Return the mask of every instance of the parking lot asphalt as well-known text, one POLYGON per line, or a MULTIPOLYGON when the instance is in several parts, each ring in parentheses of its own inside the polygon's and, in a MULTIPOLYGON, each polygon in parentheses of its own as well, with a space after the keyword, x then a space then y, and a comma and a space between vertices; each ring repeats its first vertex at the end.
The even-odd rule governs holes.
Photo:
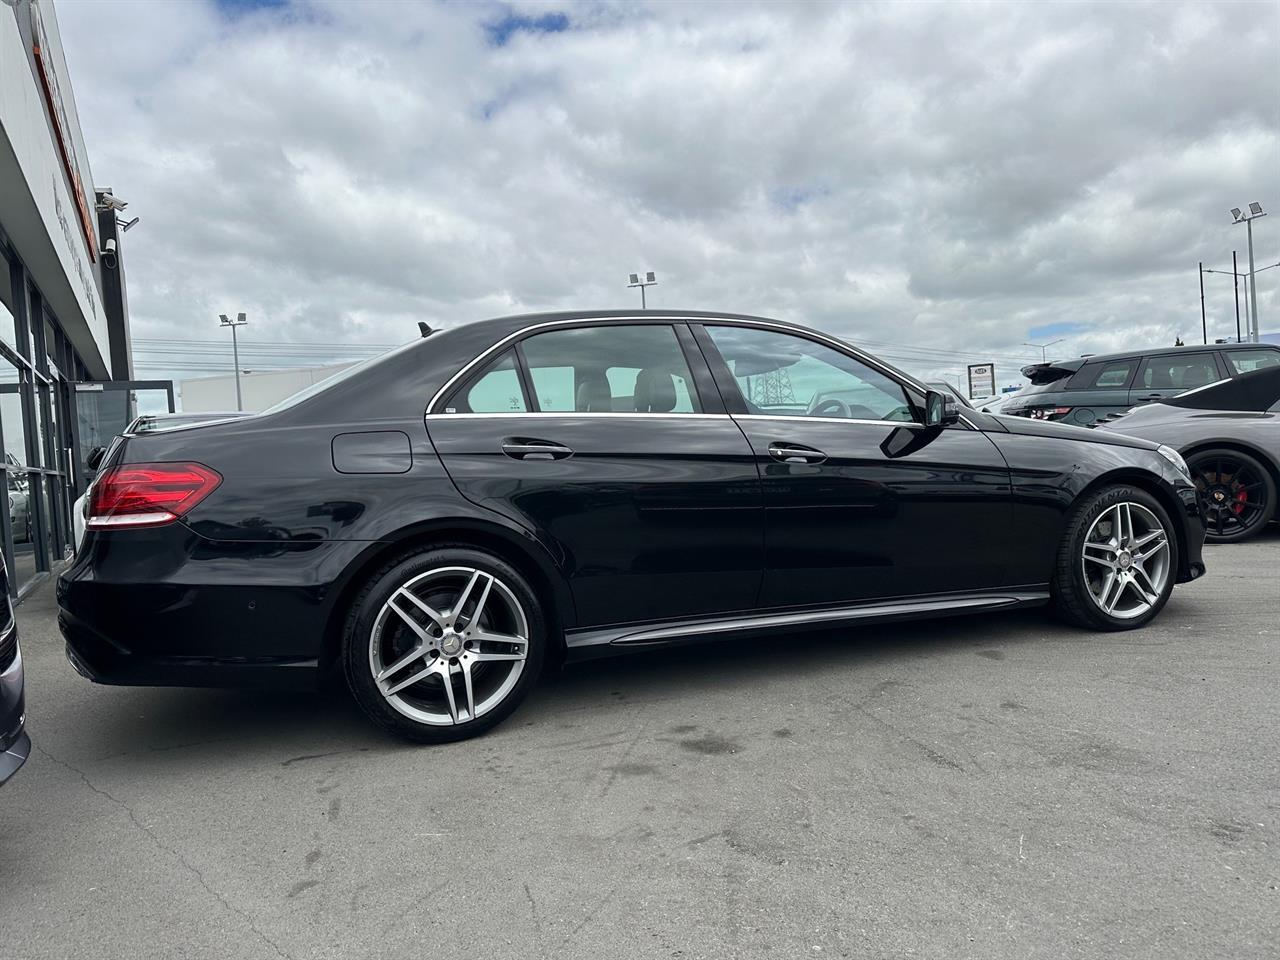
POLYGON ((440 747, 405 747, 367 725, 347 696, 98 687, 78 677, 64 658, 49 585, 19 607, 34 755, 0 795, 0 956, 7 958, 463 958, 798 957, 1275 958, 1280 942, 1280 530, 1249 544, 1207 548, 1208 577, 1180 588, 1152 627, 1113 636, 1067 628, 1037 611, 714 645, 576 666, 547 679, 513 719, 483 739, 440 747))

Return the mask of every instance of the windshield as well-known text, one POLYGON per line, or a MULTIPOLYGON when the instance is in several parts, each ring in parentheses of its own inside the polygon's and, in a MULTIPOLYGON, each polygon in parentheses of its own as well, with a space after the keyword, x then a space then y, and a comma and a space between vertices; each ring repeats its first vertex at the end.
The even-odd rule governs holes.
POLYGON ((274 414, 290 408, 321 393, 384 360, 407 350, 422 342, 419 338, 368 359, 361 361, 309 386, 261 411, 262 415, 274 414))

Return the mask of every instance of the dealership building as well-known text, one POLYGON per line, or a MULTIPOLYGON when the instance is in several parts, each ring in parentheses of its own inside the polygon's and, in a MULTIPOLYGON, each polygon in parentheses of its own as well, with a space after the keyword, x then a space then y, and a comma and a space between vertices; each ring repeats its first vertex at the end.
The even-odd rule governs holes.
POLYGON ((51 0, 4 0, 0 5, 0 432, 7 497, 0 501, 0 529, 12 596, 21 596, 58 565, 71 547, 71 504, 84 488, 88 473, 83 459, 92 448, 117 433, 136 407, 139 390, 165 393, 166 385, 131 382, 131 354, 123 261, 123 207, 109 189, 94 185, 51 0))

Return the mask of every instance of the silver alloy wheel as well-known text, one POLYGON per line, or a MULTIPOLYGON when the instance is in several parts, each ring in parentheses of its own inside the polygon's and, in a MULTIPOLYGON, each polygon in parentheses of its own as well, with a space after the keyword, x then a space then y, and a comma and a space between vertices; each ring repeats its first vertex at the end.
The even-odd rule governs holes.
POLYGON ((1122 502, 1101 513, 1089 528, 1082 549, 1083 573, 1092 600, 1105 614, 1120 619, 1133 619, 1148 612, 1164 592, 1170 573, 1169 535, 1155 514, 1143 505, 1132 502, 1122 502))
POLYGON ((369 663, 377 688, 392 707, 409 718, 425 724, 449 726, 474 720, 496 707, 512 691, 524 669, 529 643, 528 621, 523 608, 508 585, 487 572, 470 567, 452 566, 433 569, 413 577, 395 591, 379 611, 370 634, 369 663))

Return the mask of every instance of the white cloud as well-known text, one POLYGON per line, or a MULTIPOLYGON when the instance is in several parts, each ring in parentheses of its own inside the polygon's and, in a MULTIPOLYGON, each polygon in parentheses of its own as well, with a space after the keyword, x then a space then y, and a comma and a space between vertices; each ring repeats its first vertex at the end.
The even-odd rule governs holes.
MULTIPOLYGON (((57 8, 95 173, 144 218, 126 240, 135 338, 216 339, 215 313, 248 310, 247 340, 394 343, 412 336, 418 318, 438 326, 527 309, 631 306, 623 275, 641 266, 660 272, 651 306, 741 310, 796 319, 864 342, 929 376, 991 354, 1010 375, 1033 329, 1072 326, 1065 352, 1090 352, 1199 335, 1197 260, 1222 268, 1244 241, 1225 209, 1255 199, 1280 212, 1280 25, 1254 5, 906 4, 462 4, 296 3, 280 6, 62 2, 57 8)), ((1230 278, 1207 278, 1212 337, 1235 332, 1230 278)), ((1265 220, 1257 232, 1259 265, 1280 260, 1280 242, 1265 220)), ((1260 312, 1275 317, 1280 269, 1260 276, 1260 312)))

